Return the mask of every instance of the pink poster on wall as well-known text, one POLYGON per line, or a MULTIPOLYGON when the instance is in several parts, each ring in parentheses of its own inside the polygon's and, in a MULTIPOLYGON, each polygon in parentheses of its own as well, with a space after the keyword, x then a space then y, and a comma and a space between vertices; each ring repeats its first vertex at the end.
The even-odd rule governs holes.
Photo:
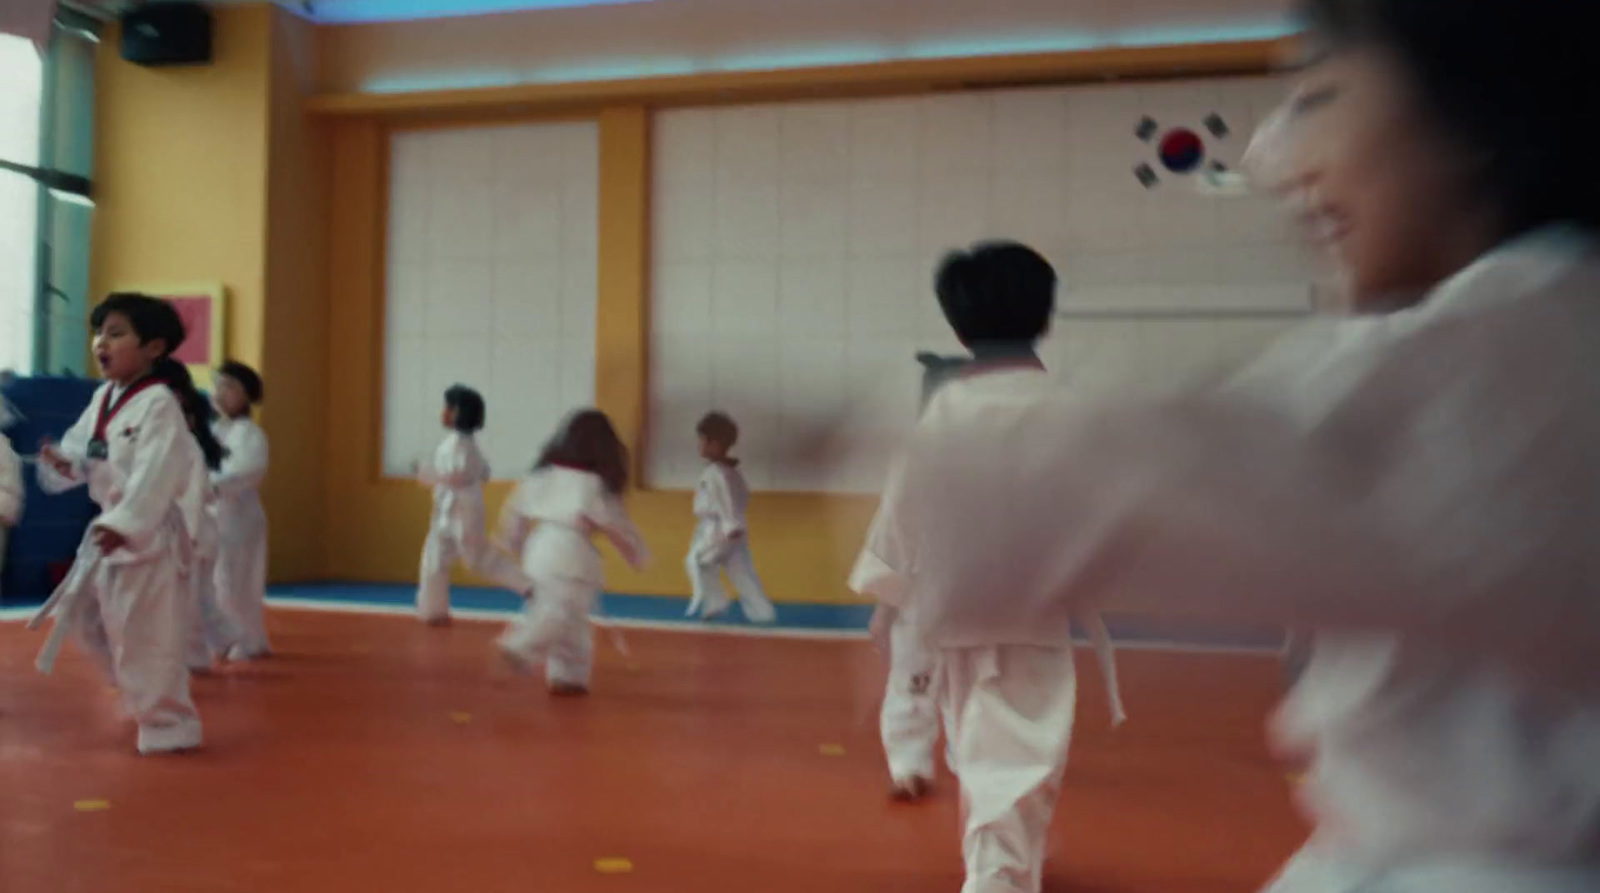
POLYGON ((184 342, 174 354, 175 358, 189 366, 211 367, 219 361, 212 335, 213 330, 212 317, 215 311, 213 298, 208 295, 170 295, 165 298, 174 306, 183 322, 187 334, 184 342))
POLYGON ((135 283, 121 290, 156 296, 170 303, 177 312, 185 327, 185 341, 172 355, 188 368, 197 385, 203 390, 209 387, 212 369, 225 360, 227 355, 225 342, 226 292, 222 283, 201 283, 166 287, 139 286, 135 283))

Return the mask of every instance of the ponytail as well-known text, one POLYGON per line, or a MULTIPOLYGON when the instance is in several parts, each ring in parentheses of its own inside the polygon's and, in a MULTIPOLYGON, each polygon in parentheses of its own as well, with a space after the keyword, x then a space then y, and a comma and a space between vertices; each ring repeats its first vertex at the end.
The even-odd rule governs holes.
POLYGON ((201 450, 207 467, 213 471, 218 470, 227 451, 215 437, 210 424, 215 414, 210 402, 195 386, 191 375, 185 365, 168 354, 155 361, 152 368, 152 377, 163 381, 176 397, 189 423, 190 430, 201 450))

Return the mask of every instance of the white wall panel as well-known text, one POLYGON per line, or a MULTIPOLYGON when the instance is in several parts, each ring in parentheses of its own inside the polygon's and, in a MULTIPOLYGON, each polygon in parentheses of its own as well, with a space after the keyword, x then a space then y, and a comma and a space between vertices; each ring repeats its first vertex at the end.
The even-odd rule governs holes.
POLYGON ((1234 164, 1257 121, 1278 97, 1280 85, 1269 78, 979 92, 904 98, 667 111, 656 117, 651 420, 647 478, 654 487, 686 487, 698 473, 693 424, 714 407, 732 412, 744 432, 739 452, 756 489, 874 491, 880 485, 888 448, 914 419, 920 375, 914 351, 958 349, 931 294, 934 267, 945 252, 984 238, 1012 238, 1031 244, 1053 261, 1062 277, 1061 315, 1042 352, 1077 388, 1097 393, 1166 388, 1213 378, 1249 359, 1309 303, 1308 269, 1286 238, 1286 222, 1268 200, 1204 197, 1175 175, 1147 191, 1131 173, 1140 161, 1155 163, 1154 150, 1132 134, 1141 117, 1202 132, 1204 116, 1217 111, 1233 130, 1229 139, 1209 141, 1215 157, 1234 164))
POLYGON ((486 397, 488 424, 479 438, 498 479, 520 475, 567 411, 594 400, 595 324, 598 253, 598 129, 592 122, 397 133, 391 144, 384 385, 384 468, 390 474, 407 474, 413 462, 430 455, 443 433, 438 421, 443 391, 455 382, 473 386, 486 397))

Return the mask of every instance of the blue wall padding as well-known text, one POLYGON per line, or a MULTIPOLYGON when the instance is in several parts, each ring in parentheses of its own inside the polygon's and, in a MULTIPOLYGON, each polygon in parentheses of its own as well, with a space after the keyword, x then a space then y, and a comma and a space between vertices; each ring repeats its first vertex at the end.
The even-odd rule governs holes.
MULTIPOLYGON (((84 531, 97 512, 84 487, 51 497, 40 492, 32 463, 24 465, 23 474, 26 490, 26 505, 21 523, 9 533, 3 577, 0 581, 0 604, 11 605, 41 603, 52 591, 51 567, 71 562, 84 531)), ((59 439, 88 406, 99 382, 90 379, 59 377, 17 377, 3 387, 4 396, 23 418, 5 431, 18 455, 34 455, 41 438, 59 439)))

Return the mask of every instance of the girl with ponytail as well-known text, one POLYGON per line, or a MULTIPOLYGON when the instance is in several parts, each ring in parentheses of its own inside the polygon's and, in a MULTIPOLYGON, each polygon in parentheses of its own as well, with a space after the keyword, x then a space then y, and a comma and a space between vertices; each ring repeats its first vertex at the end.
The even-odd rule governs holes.
MULTIPOLYGON (((188 583, 192 594, 185 644, 186 662, 192 673, 209 674, 214 659, 226 656, 239 644, 242 634, 223 609, 216 584, 216 569, 220 555, 219 492, 209 481, 204 492, 204 511, 199 515, 188 574, 188 583)), ((212 427, 216 412, 207 396, 197 389, 187 368, 168 357, 157 374, 180 401, 186 422, 200 449, 207 470, 213 475, 220 470, 230 451, 219 441, 212 427)))
POLYGON ((62 634, 73 633, 88 656, 109 674, 138 726, 138 751, 143 754, 189 750, 201 745, 201 722, 190 696, 183 634, 193 615, 192 592, 185 583, 204 524, 207 462, 222 458, 214 440, 190 428, 184 407, 195 398, 194 386, 182 364, 171 356, 186 338, 183 323, 170 303, 143 294, 112 294, 93 310, 94 355, 105 380, 81 417, 57 444, 46 442, 40 448, 38 471, 41 487, 51 493, 86 484, 101 513, 87 530, 74 567, 38 617, 53 616, 57 626, 38 664, 47 673, 62 634))

